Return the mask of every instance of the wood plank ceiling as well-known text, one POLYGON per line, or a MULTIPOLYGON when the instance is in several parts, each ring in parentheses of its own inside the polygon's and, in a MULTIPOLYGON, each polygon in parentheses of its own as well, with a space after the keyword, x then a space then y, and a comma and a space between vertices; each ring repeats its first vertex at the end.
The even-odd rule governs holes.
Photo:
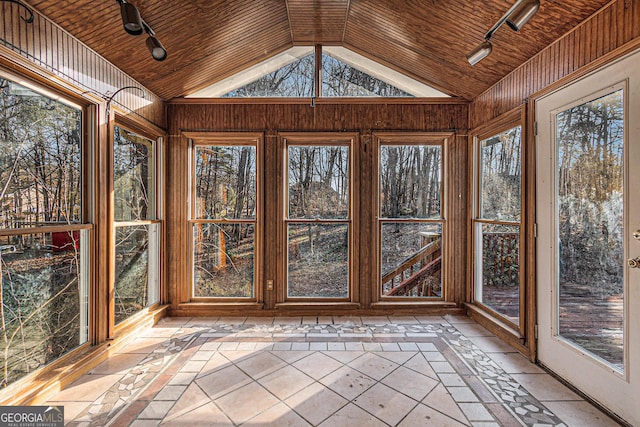
POLYGON ((504 25, 492 38, 493 54, 473 67, 466 62, 465 54, 483 40, 484 33, 508 10, 515 0, 403 0, 399 1, 379 0, 131 0, 139 9, 143 18, 153 29, 168 51, 168 58, 162 62, 154 61, 145 47, 145 36, 131 37, 123 30, 117 0, 27 0, 28 4, 45 15, 158 95, 166 100, 184 96, 260 62, 295 45, 341 45, 454 96, 473 99, 515 68, 605 5, 610 0, 541 0, 540 10, 518 34, 504 25))

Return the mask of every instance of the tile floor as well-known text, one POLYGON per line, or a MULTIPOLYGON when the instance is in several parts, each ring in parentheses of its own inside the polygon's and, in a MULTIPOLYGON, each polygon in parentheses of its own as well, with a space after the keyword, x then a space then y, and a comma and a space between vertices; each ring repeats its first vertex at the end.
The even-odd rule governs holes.
POLYGON ((225 318, 169 318, 137 337, 131 344, 60 393, 46 405, 64 405, 66 424, 72 426, 330 426, 581 426, 616 426, 615 422, 468 318, 459 316, 412 317, 357 317, 225 318))

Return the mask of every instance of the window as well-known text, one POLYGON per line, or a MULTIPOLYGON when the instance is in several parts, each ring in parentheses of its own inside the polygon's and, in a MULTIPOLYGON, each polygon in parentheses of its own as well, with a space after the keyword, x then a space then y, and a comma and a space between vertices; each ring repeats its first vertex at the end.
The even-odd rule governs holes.
POLYGON ((374 96, 389 97, 413 97, 414 95, 408 93, 396 87, 392 84, 378 78, 329 54, 322 54, 322 96, 329 97, 370 97, 374 96))
POLYGON ((156 190, 156 141, 136 133, 116 124, 114 128, 113 162, 114 212, 115 244, 114 251, 115 266, 114 293, 114 323, 118 324, 145 308, 159 301, 159 276, 160 222, 157 215, 156 190))
POLYGON ((193 192, 191 229, 192 235, 192 296, 196 298, 256 299, 256 255, 259 248, 259 225, 260 213, 258 207, 259 182, 257 178, 259 173, 258 166, 259 153, 262 136, 254 134, 210 135, 193 138, 193 192))
POLYGON ((444 185, 443 176, 444 154, 446 138, 427 134, 377 134, 378 152, 378 200, 379 280, 378 296, 383 299, 416 298, 443 298, 443 242, 444 224, 443 197, 444 185))
POLYGON ((241 87, 233 90, 223 96, 224 98, 265 97, 309 97, 313 96, 314 90, 314 80, 315 64, 313 52, 301 58, 295 60, 274 71, 262 76, 256 80, 241 87))
POLYGON ((190 95, 188 97, 206 97, 242 98, 261 97, 300 97, 309 98, 315 96, 315 82, 316 62, 321 64, 319 95, 323 97, 449 97, 446 94, 343 47, 335 46, 322 46, 321 53, 310 46, 294 46, 286 51, 250 68, 190 95))
POLYGON ((0 289, 0 317, 2 322, 0 348, 2 369, 0 387, 4 387, 89 341, 89 254, 91 225, 87 223, 86 177, 88 168, 85 162, 86 143, 83 139, 83 110, 17 77, 0 76, 0 269, 2 285, 0 289))
POLYGON ((350 300, 353 277, 351 266, 353 230, 352 216, 353 208, 352 185, 353 167, 353 146, 356 136, 314 135, 284 135, 283 140, 285 148, 286 179, 285 221, 287 255, 286 260, 286 299, 305 298, 350 300))
POLYGON ((501 131, 492 131, 476 138, 476 200, 474 221, 474 255, 475 272, 474 300, 517 326, 520 322, 521 306, 521 273, 520 264, 521 242, 522 171, 521 148, 521 126, 517 125, 501 131))

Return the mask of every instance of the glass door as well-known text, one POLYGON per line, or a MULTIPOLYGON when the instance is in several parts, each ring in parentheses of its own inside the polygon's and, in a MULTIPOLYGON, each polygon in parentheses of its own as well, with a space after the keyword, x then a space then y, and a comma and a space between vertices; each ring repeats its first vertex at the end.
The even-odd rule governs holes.
POLYGON ((640 330, 637 326, 640 321, 640 242, 633 233, 640 228, 640 194, 636 188, 640 178, 640 132, 638 126, 640 113, 640 54, 635 54, 537 101, 536 114, 539 130, 536 140, 537 158, 537 219, 538 231, 537 254, 539 342, 538 355, 541 362, 591 397, 634 425, 640 424, 640 407, 636 404, 640 389, 640 330))

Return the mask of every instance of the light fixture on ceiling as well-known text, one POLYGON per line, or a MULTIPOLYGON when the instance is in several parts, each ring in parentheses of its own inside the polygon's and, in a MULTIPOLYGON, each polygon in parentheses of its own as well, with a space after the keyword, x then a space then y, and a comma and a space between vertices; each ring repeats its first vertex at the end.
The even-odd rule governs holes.
POLYGON ((516 32, 520 30, 538 10, 540 6, 539 0, 528 0, 521 3, 519 7, 514 10, 508 17, 506 21, 507 25, 516 32))
POLYGON ((486 40, 480 44, 467 54, 467 59, 470 64, 474 65, 486 57, 491 53, 492 49, 492 44, 487 40, 486 40))
POLYGON ((141 17, 139 12, 135 5, 128 3, 124 0, 117 0, 120 5, 121 16, 123 22, 123 26, 126 32, 132 35, 138 35, 142 34, 143 30, 143 26, 141 17))
POLYGON ((132 35, 139 35, 145 32, 148 34, 146 44, 153 58, 158 61, 166 60, 167 54, 166 50, 152 29, 141 17, 139 11, 136 6, 124 0, 116 0, 118 4, 120 4, 123 26, 126 32, 132 35))
POLYGON ((494 33, 506 22, 508 26, 515 31, 519 31, 538 10, 540 6, 540 0, 518 0, 512 6, 484 35, 484 41, 477 46, 466 55, 468 62, 473 66, 490 54, 492 50, 492 46, 490 40, 494 33))
POLYGON ((21 16, 21 19, 25 21, 27 23, 32 23, 34 20, 34 14, 32 10, 25 4, 18 0, 0 0, 1 1, 13 3, 23 8, 27 11, 28 15, 27 17, 21 16))
POLYGON ((167 56, 167 52, 166 50, 151 28, 143 20, 143 26, 148 35, 146 42, 147 47, 149 50, 153 58, 158 61, 163 61, 167 56))

